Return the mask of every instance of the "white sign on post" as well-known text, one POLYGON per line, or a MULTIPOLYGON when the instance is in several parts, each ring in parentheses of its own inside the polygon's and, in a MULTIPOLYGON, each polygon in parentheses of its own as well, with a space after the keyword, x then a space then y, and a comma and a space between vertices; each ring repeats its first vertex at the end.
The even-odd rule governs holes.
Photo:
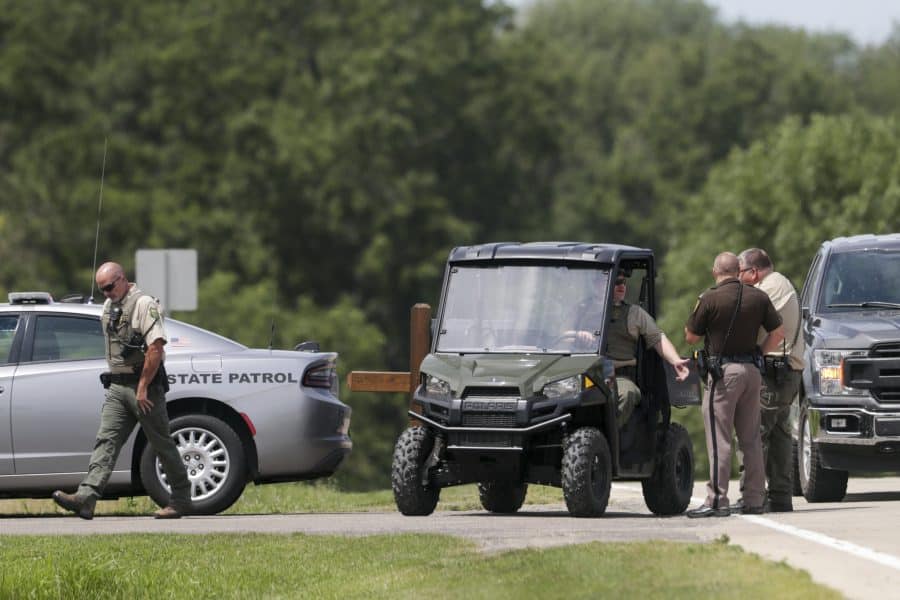
POLYGON ((159 299, 165 310, 196 310, 198 281, 197 276, 197 249, 164 249, 160 250, 138 249, 135 258, 135 282, 141 290, 159 299))

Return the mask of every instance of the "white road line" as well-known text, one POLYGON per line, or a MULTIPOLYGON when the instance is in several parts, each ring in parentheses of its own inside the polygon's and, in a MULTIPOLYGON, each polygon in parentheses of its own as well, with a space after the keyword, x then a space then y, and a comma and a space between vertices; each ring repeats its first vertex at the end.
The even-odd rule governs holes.
POLYGON ((869 560, 900 571, 900 558, 873 550, 853 543, 831 537, 823 534, 774 521, 764 517, 753 515, 741 515, 741 517, 756 524, 771 528, 803 539, 846 552, 857 557, 869 560))
MULTIPOLYGON (((816 532, 781 523, 758 515, 735 515, 751 522, 791 535, 851 554, 857 557, 876 562, 893 569, 900 571, 900 559, 892 555, 880 552, 843 540, 838 539, 816 532)), ((619 490, 636 492, 640 490, 626 484, 612 484, 612 487, 619 490)), ((692 501, 697 504, 704 502, 705 498, 692 497, 692 501)))

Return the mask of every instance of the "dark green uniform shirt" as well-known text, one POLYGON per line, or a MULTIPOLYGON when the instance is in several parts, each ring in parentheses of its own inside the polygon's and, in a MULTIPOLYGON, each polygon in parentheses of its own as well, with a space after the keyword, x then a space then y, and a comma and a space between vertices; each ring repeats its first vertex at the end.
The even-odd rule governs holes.
POLYGON ((767 294, 754 287, 742 283, 732 277, 710 288, 701 295, 695 308, 687 322, 687 329, 695 334, 707 337, 710 355, 742 355, 754 353, 757 345, 757 336, 760 326, 769 333, 781 324, 781 319, 767 294), (734 321, 731 333, 724 348, 723 344, 738 300, 738 290, 743 287, 740 309, 734 321))

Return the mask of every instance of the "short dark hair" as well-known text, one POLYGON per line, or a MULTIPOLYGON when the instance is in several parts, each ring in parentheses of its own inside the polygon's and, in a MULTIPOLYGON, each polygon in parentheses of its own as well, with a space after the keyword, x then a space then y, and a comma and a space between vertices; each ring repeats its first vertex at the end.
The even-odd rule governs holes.
POLYGON ((759 269, 760 270, 769 270, 773 268, 773 264, 769 256, 764 250, 757 248, 751 248, 741 252, 739 257, 746 267, 759 269))

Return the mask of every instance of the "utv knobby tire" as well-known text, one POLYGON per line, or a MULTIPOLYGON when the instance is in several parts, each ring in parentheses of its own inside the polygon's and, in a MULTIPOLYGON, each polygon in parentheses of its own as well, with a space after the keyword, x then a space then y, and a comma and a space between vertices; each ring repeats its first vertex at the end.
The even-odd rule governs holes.
POLYGON ((440 489, 434 486, 423 486, 421 469, 432 449, 435 437, 424 427, 410 427, 400 435, 395 446, 392 463, 391 480, 393 493, 398 510, 405 516, 422 516, 432 514, 439 499, 440 489))
POLYGON ((825 468, 822 464, 820 452, 816 443, 812 441, 810 426, 808 422, 808 409, 805 404, 801 404, 799 419, 799 427, 800 433, 798 447, 799 478, 803 495, 808 502, 840 502, 846 494, 848 475, 848 471, 833 470, 825 468))
POLYGON ((527 492, 527 484, 523 483, 501 482, 483 482, 478 484, 479 498, 484 509, 490 512, 507 514, 517 512, 524 502, 527 492))
POLYGON ((694 480, 693 475, 694 460, 691 440, 685 428, 677 423, 671 422, 660 447, 653 473, 650 478, 642 481, 643 495, 647 506, 655 515, 675 515, 684 512, 691 500, 694 480))
POLYGON ((571 515, 577 517, 598 517, 603 515, 608 503, 611 484, 611 461, 609 448, 605 437, 601 431, 592 427, 583 427, 578 429, 567 439, 561 465, 563 494, 568 509, 571 515))

